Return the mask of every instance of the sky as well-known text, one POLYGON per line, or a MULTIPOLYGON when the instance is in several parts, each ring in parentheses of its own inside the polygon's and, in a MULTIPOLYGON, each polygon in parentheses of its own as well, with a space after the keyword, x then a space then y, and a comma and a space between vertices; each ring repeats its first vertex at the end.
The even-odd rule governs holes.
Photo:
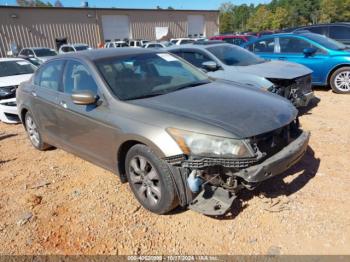
MULTIPOLYGON (((225 2, 229 2, 229 0, 101 0, 89 0, 89 7, 101 7, 132 8, 155 8, 159 6, 166 9, 169 5, 177 9, 218 9, 221 3, 225 2)), ((239 5, 244 3, 249 4, 253 3, 254 4, 264 3, 271 2, 268 0, 230 0, 234 4, 239 5)), ((66 7, 71 7, 69 6, 77 7, 81 6, 83 0, 61 0, 62 4, 66 7)), ((0 5, 16 5, 16 0, 0 0, 0 5)), ((48 0, 52 3, 56 2, 54 0, 48 0)), ((49 1, 47 0, 43 0, 44 2, 49 1)))

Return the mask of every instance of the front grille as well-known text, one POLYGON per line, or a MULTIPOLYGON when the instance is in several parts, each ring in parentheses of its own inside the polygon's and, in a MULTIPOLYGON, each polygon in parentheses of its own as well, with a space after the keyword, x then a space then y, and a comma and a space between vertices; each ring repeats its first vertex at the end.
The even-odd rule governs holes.
POLYGON ((311 75, 308 75, 295 79, 295 83, 297 88, 299 89, 302 94, 306 94, 311 92, 312 90, 312 79, 311 75))
POLYGON ((203 159, 189 160, 183 162, 182 166, 187 168, 198 169, 202 169, 207 167, 218 166, 222 166, 228 168, 244 169, 258 162, 259 161, 255 158, 247 159, 234 159, 214 158, 201 158, 203 159))
POLYGON ((299 125, 299 121, 296 120, 285 126, 267 133, 253 137, 251 141, 252 146, 258 150, 264 155, 264 159, 270 157, 280 151, 294 140, 300 133, 299 125))

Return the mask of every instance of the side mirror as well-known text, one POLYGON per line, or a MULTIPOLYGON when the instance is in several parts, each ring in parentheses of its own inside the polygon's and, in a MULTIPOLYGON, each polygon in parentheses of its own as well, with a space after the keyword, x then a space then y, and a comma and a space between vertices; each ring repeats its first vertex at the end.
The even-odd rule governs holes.
POLYGON ((29 56, 28 54, 28 58, 34 58, 34 55, 30 54, 29 56))
POLYGON ((304 55, 307 57, 314 55, 317 51, 317 49, 315 48, 305 48, 303 51, 304 55))
POLYGON ((72 102, 78 105, 89 105, 94 104, 97 102, 98 98, 98 96, 94 94, 90 91, 86 90, 85 92, 84 90, 82 91, 76 92, 71 95, 72 102))
POLYGON ((215 71, 219 69, 219 67, 215 62, 211 61, 206 61, 208 62, 203 62, 202 65, 203 68, 208 71, 215 71))

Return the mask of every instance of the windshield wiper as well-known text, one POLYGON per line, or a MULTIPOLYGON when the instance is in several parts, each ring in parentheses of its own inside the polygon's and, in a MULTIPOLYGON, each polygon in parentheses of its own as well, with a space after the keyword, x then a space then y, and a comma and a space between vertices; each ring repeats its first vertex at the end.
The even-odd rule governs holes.
POLYGON ((175 91, 187 88, 198 86, 210 83, 210 81, 195 81, 197 82, 193 82, 186 84, 182 85, 178 87, 171 91, 175 91))
POLYGON ((193 82, 188 84, 182 85, 174 89, 171 88, 165 89, 160 92, 155 92, 139 96, 126 99, 124 100, 128 100, 141 99, 148 98, 157 96, 162 95, 176 91, 183 89, 197 86, 205 84, 210 83, 210 81, 196 81, 198 82, 193 82))

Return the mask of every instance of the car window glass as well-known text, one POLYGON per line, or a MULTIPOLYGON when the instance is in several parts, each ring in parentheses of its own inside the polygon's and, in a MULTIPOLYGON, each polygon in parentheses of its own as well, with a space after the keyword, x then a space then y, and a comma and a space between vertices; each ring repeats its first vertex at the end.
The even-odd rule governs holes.
POLYGON ((134 56, 127 58, 112 58, 97 62, 97 66, 102 75, 115 95, 124 100, 133 99, 154 94, 170 92, 182 87, 201 81, 207 82, 208 79, 206 75, 193 67, 171 55, 166 53, 162 53, 156 54, 152 53, 134 56))
POLYGON ((330 27, 330 31, 329 33, 331 38, 338 39, 350 39, 350 27, 340 26, 332 26, 330 27))
POLYGON ((70 94, 74 92, 84 91, 88 90, 95 94, 97 93, 98 88, 96 83, 87 67, 80 63, 81 62, 72 61, 68 61, 66 67, 63 78, 63 82, 64 92, 70 94))
POLYGON ((141 42, 139 41, 137 41, 136 44, 136 46, 141 46, 141 42))
POLYGON ((235 38, 233 43, 236 45, 240 45, 244 43, 243 39, 239 38, 235 38))
POLYGON ((303 53, 303 50, 306 48, 314 48, 314 46, 310 43, 304 40, 299 38, 289 37, 284 37, 279 39, 280 47, 280 52, 283 53, 303 53))
POLYGON ((197 52, 183 52, 182 55, 182 57, 190 63, 196 66, 197 67, 202 67, 202 63, 204 62, 213 61, 207 55, 197 52))
POLYGON ((34 52, 33 51, 28 49, 27 54, 30 55, 34 56, 34 52))
POLYGON ((306 28, 306 30, 310 31, 310 32, 323 35, 327 35, 327 26, 316 26, 314 27, 306 28))
POLYGON ((268 38, 270 39, 266 39, 259 41, 255 42, 252 47, 253 50, 250 50, 254 52, 258 52, 273 53, 274 52, 275 44, 275 39, 273 38, 268 38))
POLYGON ((53 61, 46 65, 45 66, 45 67, 40 69, 39 76, 39 80, 38 82, 39 86, 45 88, 57 91, 59 90, 59 86, 64 62, 62 61, 53 61))
POLYGON ((223 38, 222 40, 228 43, 233 44, 234 44, 234 38, 223 38))

